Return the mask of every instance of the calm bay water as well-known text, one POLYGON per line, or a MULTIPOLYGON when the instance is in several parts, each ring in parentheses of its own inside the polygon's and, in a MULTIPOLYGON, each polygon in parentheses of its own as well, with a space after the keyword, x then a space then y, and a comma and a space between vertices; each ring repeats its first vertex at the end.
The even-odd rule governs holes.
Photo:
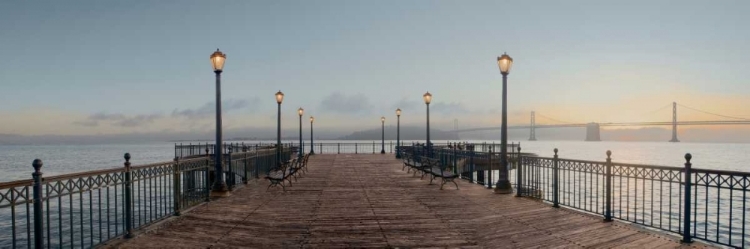
MULTIPOLYGON (((694 143, 638 142, 591 142, 569 141, 521 141, 522 152, 530 152, 546 157, 553 157, 553 148, 558 148, 560 158, 602 161, 606 159, 606 150, 612 150, 612 161, 631 163, 682 167, 685 161, 684 154, 690 152, 693 156, 693 168, 718 169, 740 171, 750 171, 750 144, 694 143)), ((132 156, 131 162, 135 165, 173 160, 174 154, 174 143, 165 142, 161 143, 123 144, 81 145, 42 145, 0 146, 0 181, 29 179, 33 170, 31 163, 36 157, 44 161, 43 171, 46 176, 100 169, 122 167, 124 161, 123 154, 128 151, 132 156)), ((373 149, 378 153, 380 149, 380 141, 321 140, 316 142, 316 152, 335 153, 337 149, 331 147, 318 151, 318 143, 359 143, 358 153, 371 153, 373 149)), ((354 152, 352 146, 342 147, 340 152, 354 152)), ((389 146, 396 141, 386 141, 386 152, 390 151, 389 146)), ((479 143, 499 143, 499 141, 467 141, 479 143)), ((258 141, 244 141, 254 145, 258 141)), ((449 141, 433 141, 438 144, 449 141)), ((404 144, 411 144, 412 141, 405 141, 404 144)), ((273 143, 273 141, 263 141, 263 143, 273 143)))

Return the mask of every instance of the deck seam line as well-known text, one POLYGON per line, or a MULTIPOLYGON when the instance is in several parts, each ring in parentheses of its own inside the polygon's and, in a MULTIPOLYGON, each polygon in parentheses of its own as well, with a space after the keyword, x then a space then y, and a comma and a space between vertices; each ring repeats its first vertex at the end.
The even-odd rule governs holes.
MULTIPOLYGON (((417 196, 412 195, 417 202, 422 206, 426 208, 433 216, 439 220, 449 228, 459 233, 467 243, 474 245, 478 245, 479 243, 469 235, 462 232, 454 227, 446 220, 437 215, 437 214, 430 206, 426 204, 417 196)), ((402 192, 406 192, 410 194, 412 194, 406 191, 407 188, 404 187, 404 181, 402 180, 398 182, 401 190, 402 188, 402 192)), ((410 176, 409 179, 415 178, 414 177, 414 176, 410 176)), ((430 186, 429 184, 426 186, 430 186)))
POLYGON ((584 246, 571 240, 562 237, 557 235, 546 229, 541 228, 529 223, 520 220, 510 216, 500 213, 496 210, 494 210, 469 199, 462 195, 458 195, 464 200, 491 212, 499 215, 500 217, 508 219, 524 225, 538 230, 543 231, 552 237, 565 241, 582 248, 586 248, 584 246))
MULTIPOLYGON (((269 199, 265 201, 260 205, 259 205, 249 213, 243 218, 239 222, 245 221, 260 208, 266 205, 275 199, 276 198, 267 198, 269 199)), ((208 248, 212 248, 219 242, 228 236, 235 228, 239 226, 239 224, 238 223, 233 226, 225 233, 219 238, 211 244, 208 248)))
POLYGON ((387 236, 386 236, 381 224, 380 219, 375 211, 371 201, 367 192, 365 189, 364 182, 367 182, 362 180, 362 176, 358 174, 358 177, 361 189, 365 196, 372 212, 375 217, 377 224, 378 224, 381 235, 386 242, 387 246, 390 248, 391 246, 389 241, 388 240, 387 236))
MULTIPOLYGON (((304 248, 305 245, 309 243, 310 238, 312 235, 312 229, 311 229, 313 225, 316 220, 315 218, 317 217, 317 212, 319 212, 321 205, 321 199, 326 187, 328 186, 329 182, 328 180, 330 175, 327 173, 330 172, 330 168, 322 175, 326 176, 324 181, 326 186, 322 186, 321 190, 318 194, 316 202, 316 206, 312 213, 312 217, 311 218, 308 222, 307 230, 307 234, 302 239, 300 244, 300 248, 304 248)), ((335 165, 336 158, 334 158, 331 162, 332 165, 335 165)))

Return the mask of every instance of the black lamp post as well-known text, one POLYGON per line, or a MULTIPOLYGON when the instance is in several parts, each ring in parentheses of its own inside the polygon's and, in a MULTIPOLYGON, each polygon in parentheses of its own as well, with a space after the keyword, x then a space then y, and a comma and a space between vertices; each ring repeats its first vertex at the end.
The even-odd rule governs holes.
POLYGON ((508 179, 508 168, 507 145, 507 76, 512 65, 513 61, 511 57, 504 53, 504 54, 496 59, 503 78, 502 95, 502 113, 501 136, 501 147, 500 170, 498 180, 496 183, 495 193, 504 194, 509 194, 513 192, 512 187, 508 179))
POLYGON ((397 120, 397 137, 396 154, 396 158, 400 159, 401 158, 400 147, 400 120, 401 110, 400 108, 396 110, 397 120))
POLYGON ((280 126, 281 120, 281 112, 280 108, 283 101, 284 94, 279 90, 275 95, 278 106, 277 123, 277 158, 277 164, 281 166, 281 138, 280 140, 281 134, 281 130, 280 126))
POLYGON ((428 92, 426 92, 423 96, 424 101, 426 105, 426 115, 427 113, 426 122, 426 147, 429 152, 428 156, 431 156, 431 150, 430 133, 429 104, 431 103, 432 95, 428 92))
POLYGON ((304 109, 300 107, 298 110, 299 120, 299 147, 298 158, 302 159, 302 154, 304 153, 302 137, 302 118, 304 110, 304 109))
POLYGON ((226 55, 217 49, 210 57, 216 77, 216 137, 214 153, 215 155, 215 178, 213 186, 213 192, 223 193, 229 191, 224 178, 222 163, 223 163, 222 138, 222 127, 221 104, 221 75, 225 61, 226 55))
POLYGON ((314 153, 314 149, 313 140, 314 142, 313 133, 313 129, 314 117, 312 116, 310 116, 310 120, 311 134, 310 138, 311 142, 310 150, 310 154, 312 155, 316 154, 314 153))
POLYGON ((385 116, 381 117, 381 152, 380 152, 381 154, 385 154, 384 145, 384 128, 385 116))

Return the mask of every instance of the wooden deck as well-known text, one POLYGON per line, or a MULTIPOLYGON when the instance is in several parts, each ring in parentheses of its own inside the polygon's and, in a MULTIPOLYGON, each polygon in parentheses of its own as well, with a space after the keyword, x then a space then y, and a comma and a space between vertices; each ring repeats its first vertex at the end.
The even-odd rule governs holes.
MULTIPOLYGON (((221 248, 249 247, 254 248, 339 248, 344 247, 409 248, 418 247, 483 248, 552 248, 605 247, 666 248, 685 247, 674 237, 644 230, 619 222, 602 223, 601 218, 569 210, 553 208, 549 205, 531 199, 495 194, 481 186, 458 180, 460 191, 451 184, 441 191, 438 185, 428 185, 429 180, 421 180, 401 170, 402 164, 391 155, 342 155, 314 155, 309 162, 310 171, 284 193, 279 187, 266 191, 267 181, 256 181, 224 198, 200 206, 132 239, 116 242, 110 246, 130 248, 158 247, 221 248)), ((691 247, 706 246, 695 242, 691 247)))

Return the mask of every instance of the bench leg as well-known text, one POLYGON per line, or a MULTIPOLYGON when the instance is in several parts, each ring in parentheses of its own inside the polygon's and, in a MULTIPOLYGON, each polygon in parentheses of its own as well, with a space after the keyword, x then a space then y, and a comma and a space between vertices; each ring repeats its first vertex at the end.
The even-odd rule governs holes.
POLYGON ((455 183, 455 179, 448 179, 442 178, 441 190, 443 189, 443 185, 447 183, 448 182, 452 182, 455 186, 458 191, 459 189, 459 188, 456 182, 455 183))

